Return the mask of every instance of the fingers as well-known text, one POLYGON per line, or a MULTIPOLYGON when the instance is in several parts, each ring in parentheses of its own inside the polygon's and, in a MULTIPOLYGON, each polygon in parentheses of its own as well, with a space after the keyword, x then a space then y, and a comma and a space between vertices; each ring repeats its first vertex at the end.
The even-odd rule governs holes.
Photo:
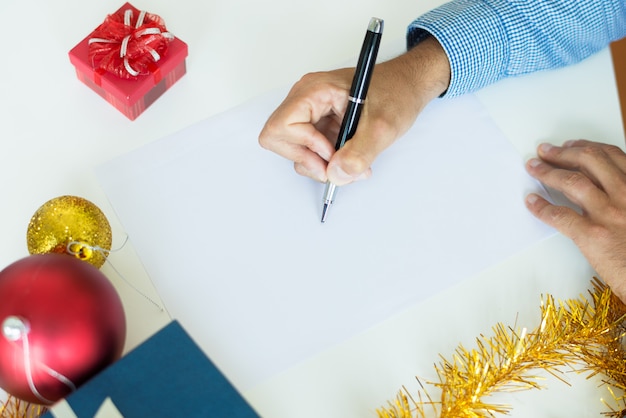
POLYGON ((530 159, 526 166, 529 173, 546 185, 563 193, 566 197, 586 211, 599 211, 607 206, 610 200, 618 204, 626 204, 626 197, 620 192, 626 188, 626 154, 616 146, 583 140, 567 141, 563 146, 556 146, 549 144, 541 144, 538 148, 539 158, 530 159))
POLYGON ((575 241, 582 235, 588 226, 588 221, 574 210, 564 206, 559 206, 553 205, 539 195, 533 193, 527 196, 525 203, 530 212, 541 221, 550 226, 558 230, 566 236, 575 241))
POLYGON ((526 204, 528 208, 534 215, 547 224, 554 227, 575 241, 584 239, 583 236, 595 225, 601 225, 614 222, 614 209, 626 207, 626 200, 623 196, 626 189, 626 154, 617 147, 583 140, 567 141, 562 147, 542 143, 538 148, 539 158, 531 158, 526 165, 527 172, 547 186, 562 193, 571 201, 582 208, 582 215, 567 207, 553 205, 537 195, 532 194, 527 197, 526 204))
POLYGON ((304 123, 291 125, 283 129, 274 128, 269 121, 259 137, 259 142, 263 147, 276 153, 294 162, 294 166, 299 174, 308 176, 318 181, 322 182, 326 181, 326 165, 332 154, 334 149, 326 137, 312 126, 304 123))
POLYGON ((626 183, 626 177, 624 173, 626 169, 626 155, 616 146, 583 140, 567 141, 562 147, 547 144, 543 144, 538 147, 538 153, 541 159, 554 166, 579 172, 590 180, 597 187, 606 192, 622 189, 626 183))
POLYGON ((606 193, 600 189, 586 176, 582 172, 552 166, 540 159, 536 158, 532 158, 526 163, 526 168, 529 173, 543 184, 553 189, 560 191, 571 201, 582 208, 586 211, 591 211, 600 210, 606 205, 607 197, 606 193))
POLYGON ((325 134, 326 131, 332 132, 337 119, 343 113, 347 99, 347 89, 343 70, 332 73, 307 74, 292 88, 287 97, 268 119, 259 136, 259 144, 263 147, 276 153, 294 162, 294 168, 300 174, 308 176, 323 183, 327 179, 326 172, 327 162, 334 153, 334 147, 325 134))

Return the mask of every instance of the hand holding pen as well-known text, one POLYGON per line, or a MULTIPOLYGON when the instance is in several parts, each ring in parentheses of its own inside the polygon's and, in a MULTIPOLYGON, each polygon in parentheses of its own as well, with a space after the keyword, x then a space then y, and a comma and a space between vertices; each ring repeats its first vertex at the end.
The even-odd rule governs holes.
POLYGON ((371 176, 371 165, 379 154, 392 144, 413 124, 417 116, 428 103, 446 90, 450 77, 450 67, 446 54, 434 38, 428 38, 413 49, 391 60, 377 64, 372 79, 356 133, 338 152, 334 146, 339 133, 341 123, 349 103, 350 89, 356 70, 348 68, 307 74, 293 86, 288 95, 267 121, 259 137, 260 145, 294 162, 295 171, 323 183, 329 181, 339 186, 371 176))

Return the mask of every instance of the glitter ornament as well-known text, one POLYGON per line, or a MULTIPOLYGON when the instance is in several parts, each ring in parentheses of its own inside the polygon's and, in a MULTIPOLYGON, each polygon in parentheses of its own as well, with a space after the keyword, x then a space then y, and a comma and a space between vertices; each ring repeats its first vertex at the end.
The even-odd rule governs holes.
POLYGON ((64 255, 52 254, 32 255, 17 261, 0 271, 0 293, 2 300, 0 307, 0 387, 9 394, 27 402, 43 405, 49 405, 66 396, 87 380, 121 357, 126 335, 126 322, 122 303, 116 291, 104 274, 92 265, 64 255))
POLYGON ((74 196, 62 196, 50 200, 41 206, 32 217, 27 230, 27 242, 28 250, 31 255, 51 253, 70 254, 99 268, 103 265, 111 248, 112 236, 110 224, 101 210, 95 205, 86 199, 74 196))

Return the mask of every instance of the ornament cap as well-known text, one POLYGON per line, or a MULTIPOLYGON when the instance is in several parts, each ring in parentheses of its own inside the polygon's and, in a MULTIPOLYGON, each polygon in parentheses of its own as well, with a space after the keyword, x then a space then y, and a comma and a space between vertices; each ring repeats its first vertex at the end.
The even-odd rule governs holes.
POLYGON ((7 316, 2 323, 2 333, 7 340, 12 341, 18 341, 31 330, 27 321, 17 316, 7 316))

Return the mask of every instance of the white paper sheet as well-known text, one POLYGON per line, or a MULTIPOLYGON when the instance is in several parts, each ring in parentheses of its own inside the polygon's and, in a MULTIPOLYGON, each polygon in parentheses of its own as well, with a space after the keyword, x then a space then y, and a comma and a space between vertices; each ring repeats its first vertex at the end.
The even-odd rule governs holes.
POLYGON ((285 92, 276 92, 193 126, 99 167, 97 175, 172 316, 183 322, 190 333, 240 390, 244 390, 436 293, 450 287, 554 232, 534 219, 523 206, 524 195, 541 189, 524 171, 523 162, 473 96, 431 103, 408 133, 376 161, 372 179, 340 188, 326 224, 320 224, 322 185, 294 174, 291 163, 259 147, 257 136, 269 113, 278 105, 285 92))

